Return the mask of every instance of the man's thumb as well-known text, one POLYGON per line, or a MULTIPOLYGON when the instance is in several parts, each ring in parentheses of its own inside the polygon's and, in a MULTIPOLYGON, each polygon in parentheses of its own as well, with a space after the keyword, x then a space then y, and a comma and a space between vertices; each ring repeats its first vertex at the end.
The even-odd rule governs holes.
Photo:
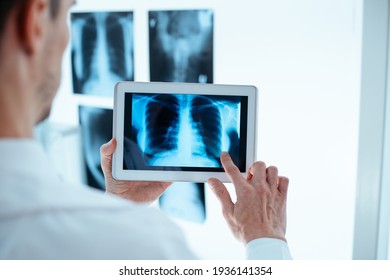
POLYGON ((115 151, 116 147, 116 141, 115 139, 111 139, 108 143, 103 144, 100 149, 101 161, 101 166, 104 173, 111 173, 112 165, 112 156, 115 151))

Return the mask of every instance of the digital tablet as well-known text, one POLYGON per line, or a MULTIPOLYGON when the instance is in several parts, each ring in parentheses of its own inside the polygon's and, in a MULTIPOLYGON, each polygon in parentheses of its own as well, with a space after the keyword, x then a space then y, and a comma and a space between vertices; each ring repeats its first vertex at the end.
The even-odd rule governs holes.
POLYGON ((114 136, 117 140, 117 147, 113 157, 113 177, 118 180, 176 181, 189 182, 205 182, 210 178, 217 178, 225 182, 230 181, 224 172, 220 159, 221 151, 228 151, 234 162, 244 175, 255 159, 256 115, 256 102, 257 88, 252 86, 176 83, 157 83, 121 82, 115 86, 113 129, 114 136))

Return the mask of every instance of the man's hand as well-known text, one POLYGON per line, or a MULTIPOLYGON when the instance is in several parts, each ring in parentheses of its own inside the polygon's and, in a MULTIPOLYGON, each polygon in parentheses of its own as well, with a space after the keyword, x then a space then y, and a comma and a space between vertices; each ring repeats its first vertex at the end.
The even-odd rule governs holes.
POLYGON ((116 148, 116 141, 117 140, 113 139, 105 144, 101 146, 100 152, 101 156, 101 166, 104 174, 106 187, 107 192, 121 197, 127 199, 137 202, 150 202, 154 201, 160 197, 163 193, 172 183, 168 182, 158 182, 136 181, 119 181, 115 180, 112 176, 112 156, 116 148))
POLYGON ((267 168, 263 162, 257 162, 252 165, 247 174, 246 179, 242 176, 238 168, 235 166, 228 153, 225 152, 221 154, 221 161, 225 171, 234 185, 237 196, 237 200, 234 204, 230 195, 223 183, 217 179, 213 178, 209 179, 208 182, 221 203, 223 214, 229 226, 237 238, 246 244, 252 240, 265 237, 285 240, 286 226, 286 205, 287 193, 289 181, 287 177, 279 177, 277 168, 272 166, 267 168))

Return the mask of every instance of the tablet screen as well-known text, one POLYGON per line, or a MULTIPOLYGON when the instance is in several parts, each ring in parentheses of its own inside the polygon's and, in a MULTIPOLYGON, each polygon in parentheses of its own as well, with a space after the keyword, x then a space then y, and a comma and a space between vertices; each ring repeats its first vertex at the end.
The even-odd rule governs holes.
POLYGON ((169 94, 135 93, 125 93, 123 170, 130 170, 213 171, 223 171, 219 156, 222 151, 228 151, 234 162, 239 168, 241 172, 245 172, 246 154, 246 148, 248 96, 185 94, 169 94))

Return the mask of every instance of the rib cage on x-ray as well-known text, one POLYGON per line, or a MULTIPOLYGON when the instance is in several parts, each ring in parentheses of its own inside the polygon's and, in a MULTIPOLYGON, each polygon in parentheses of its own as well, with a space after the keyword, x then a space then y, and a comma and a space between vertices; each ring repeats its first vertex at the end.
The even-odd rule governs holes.
POLYGON ((206 152, 208 156, 218 160, 221 150, 221 140, 222 136, 221 125, 222 122, 220 113, 217 107, 212 103, 210 99, 203 97, 197 97, 192 100, 191 113, 192 118, 194 122, 194 125, 197 130, 202 138, 204 143, 207 143, 206 147, 206 152))
POLYGON ((72 58, 73 80, 74 92, 78 93, 99 95, 112 96, 115 83, 119 81, 129 80, 134 80, 133 51, 133 15, 129 12, 98 12, 94 13, 76 13, 72 14, 72 58))
POLYGON ((165 166, 220 168, 219 156, 222 150, 234 152, 233 157, 238 158, 238 150, 234 148, 239 145, 240 117, 240 101, 226 98, 200 95, 178 94, 163 94, 159 95, 147 94, 132 94, 132 129, 138 133, 132 137, 138 144, 140 152, 145 154, 143 160, 146 166, 165 166))
POLYGON ((180 108, 179 101, 174 95, 160 95, 152 98, 146 107, 146 128, 148 132, 148 144, 145 153, 150 157, 161 152, 169 150, 173 150, 177 148, 177 142, 175 140, 179 131, 178 124, 179 126, 179 112, 180 108), (158 112, 158 114, 154 113, 158 112))
MULTIPOLYGON (((221 119, 219 111, 209 98, 200 96, 196 97, 188 95, 160 95, 151 99, 147 105, 146 114, 146 126, 148 133, 146 152, 147 157, 151 159, 154 164, 161 163, 161 158, 166 163, 166 156, 174 154, 172 151, 177 151, 177 155, 184 164, 189 164, 195 160, 200 163, 200 158, 204 159, 204 163, 213 167, 219 167, 219 156, 221 152, 221 119)), ((174 163, 171 160, 170 164, 174 163)))

